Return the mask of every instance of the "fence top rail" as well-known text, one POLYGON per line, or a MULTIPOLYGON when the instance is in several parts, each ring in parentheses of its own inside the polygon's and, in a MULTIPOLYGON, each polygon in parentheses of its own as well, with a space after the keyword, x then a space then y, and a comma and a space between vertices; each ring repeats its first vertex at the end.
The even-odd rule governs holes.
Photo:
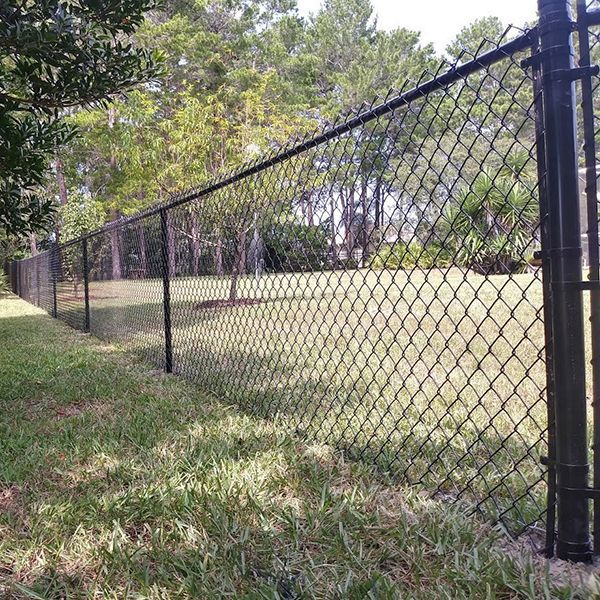
POLYGON ((169 201, 155 205, 134 215, 109 222, 100 228, 58 246, 65 247, 130 224, 198 199, 246 178, 252 176, 302 153, 321 145, 367 123, 396 110, 430 94, 443 89, 469 76, 521 51, 533 48, 538 40, 538 26, 518 29, 511 26, 505 30, 502 39, 506 38, 510 31, 517 29, 520 34, 504 43, 498 43, 496 47, 477 56, 477 50, 471 59, 463 63, 452 65, 443 61, 435 73, 425 72, 417 84, 409 81, 399 90, 391 90, 382 102, 373 106, 374 102, 365 110, 357 112, 354 116, 336 124, 330 125, 317 135, 309 134, 299 143, 291 142, 289 146, 264 157, 248 163, 238 170, 213 183, 201 188, 174 193, 169 201))

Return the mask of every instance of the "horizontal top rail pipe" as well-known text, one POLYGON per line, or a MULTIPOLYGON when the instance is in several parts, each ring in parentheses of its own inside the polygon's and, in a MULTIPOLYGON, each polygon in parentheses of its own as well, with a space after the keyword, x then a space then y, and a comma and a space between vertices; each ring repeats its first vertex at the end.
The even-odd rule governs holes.
POLYGON ((68 242, 68 244, 76 243, 85 237, 89 238, 135 222, 141 219, 158 215, 160 211, 170 209, 200 198, 260 172, 338 137, 352 130, 432 93, 443 89, 518 52, 531 48, 537 38, 537 27, 533 27, 511 40, 465 63, 452 67, 446 71, 362 113, 282 152, 246 167, 234 174, 199 190, 190 192, 164 204, 159 204, 130 217, 111 222, 99 229, 68 242))

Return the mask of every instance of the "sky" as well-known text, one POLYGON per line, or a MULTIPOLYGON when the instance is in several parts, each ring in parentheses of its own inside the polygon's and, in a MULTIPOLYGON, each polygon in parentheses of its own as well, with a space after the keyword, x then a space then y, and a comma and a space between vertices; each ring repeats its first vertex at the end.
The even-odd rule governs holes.
MULTIPOLYGON (((488 16, 498 16, 505 25, 511 24, 519 26, 534 20, 536 16, 537 0, 372 0, 378 19, 378 29, 392 29, 398 27, 404 27, 421 32, 423 43, 433 43, 437 51, 443 52, 448 44, 463 27, 477 18, 488 16)), ((300 13, 306 15, 317 11, 322 0, 297 0, 300 13)))

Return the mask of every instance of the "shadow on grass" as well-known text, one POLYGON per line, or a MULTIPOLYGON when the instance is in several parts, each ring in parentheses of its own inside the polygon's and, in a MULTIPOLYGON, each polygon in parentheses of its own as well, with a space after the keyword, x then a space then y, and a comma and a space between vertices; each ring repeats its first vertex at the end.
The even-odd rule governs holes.
MULTIPOLYGON (((265 308, 219 308, 204 310, 194 309, 195 301, 172 304, 174 368, 177 373, 200 384, 201 388, 231 402, 250 415, 270 419, 275 418, 287 429, 306 439, 331 443, 350 456, 375 465, 402 481, 422 485, 449 498, 460 497, 473 502, 486 517, 501 520, 510 531, 518 534, 526 525, 541 525, 544 517, 544 471, 539 459, 544 450, 541 432, 531 440, 521 434, 517 423, 511 431, 498 431, 493 419, 479 422, 469 414, 441 421, 449 415, 426 407, 418 408, 406 390, 387 390, 387 398, 375 395, 364 388, 360 370, 347 364, 324 364, 307 355, 292 359, 284 348, 269 350, 260 344, 260 338, 240 340, 223 348, 223 339, 202 339, 183 344, 185 332, 177 325, 184 322, 191 332, 225 320, 233 325, 251 310, 258 311, 254 318, 265 313, 265 308), (346 369, 341 384, 331 377, 341 369, 346 369)), ((109 341, 120 341, 159 367, 164 368, 164 323, 161 305, 153 302, 116 307, 94 307, 92 332, 109 341)), ((442 411, 442 399, 431 396, 428 401, 442 411)), ((270 299, 272 312, 279 299, 270 299)), ((507 416, 509 410, 504 406, 501 416, 507 416)))
POLYGON ((188 591, 206 592, 206 571, 213 574, 212 591, 222 589, 223 582, 235 592, 240 583, 281 588, 287 577, 273 569, 273 555, 277 533, 256 524, 272 494, 261 486, 297 485, 301 501, 312 501, 328 476, 327 470, 308 456, 297 457, 293 444, 272 426, 237 414, 171 376, 153 377, 125 362, 116 351, 99 347, 40 315, 0 319, 0 338, 21 332, 3 352, 11 354, 3 376, 9 378, 20 372, 16 394, 3 387, 0 456, 3 547, 0 551, 0 584, 7 583, 18 597, 37 597, 62 598, 82 593, 99 577, 136 586, 169 582, 175 589, 186 579, 188 591), (240 573, 239 553, 245 542, 236 540, 243 536, 261 549, 255 557, 248 551, 247 574, 240 573), (281 473, 263 484, 275 459, 279 460, 281 473), (245 475, 259 470, 256 483, 245 475), (154 537, 157 530, 164 530, 165 540, 154 537), (188 537, 188 527, 203 533, 188 537), (306 477, 306 472, 316 473, 314 482, 306 477))

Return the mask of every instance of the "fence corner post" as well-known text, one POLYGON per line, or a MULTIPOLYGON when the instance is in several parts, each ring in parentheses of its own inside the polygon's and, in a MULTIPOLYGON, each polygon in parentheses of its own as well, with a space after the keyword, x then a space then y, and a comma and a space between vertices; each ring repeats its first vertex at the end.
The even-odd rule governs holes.
POLYGON ((538 0, 544 122, 547 207, 548 245, 545 255, 550 264, 549 270, 552 301, 552 356, 554 379, 558 516, 556 551, 558 558, 579 562, 591 562, 589 498, 587 493, 589 469, 585 375, 585 354, 582 293, 573 282, 581 282, 582 274, 574 77, 573 23, 568 0, 538 0))
POLYGON ((164 323, 165 345, 165 371, 170 374, 173 368, 172 345, 171 312, 170 280, 169 265, 169 246, 170 242, 169 235, 169 230, 166 210, 162 207, 159 212, 160 213, 161 243, 161 268, 163 284, 163 307, 164 323))
POLYGON ((88 333, 90 330, 90 314, 89 291, 89 275, 88 252, 87 238, 82 238, 82 252, 83 272, 84 294, 84 332, 88 333))

